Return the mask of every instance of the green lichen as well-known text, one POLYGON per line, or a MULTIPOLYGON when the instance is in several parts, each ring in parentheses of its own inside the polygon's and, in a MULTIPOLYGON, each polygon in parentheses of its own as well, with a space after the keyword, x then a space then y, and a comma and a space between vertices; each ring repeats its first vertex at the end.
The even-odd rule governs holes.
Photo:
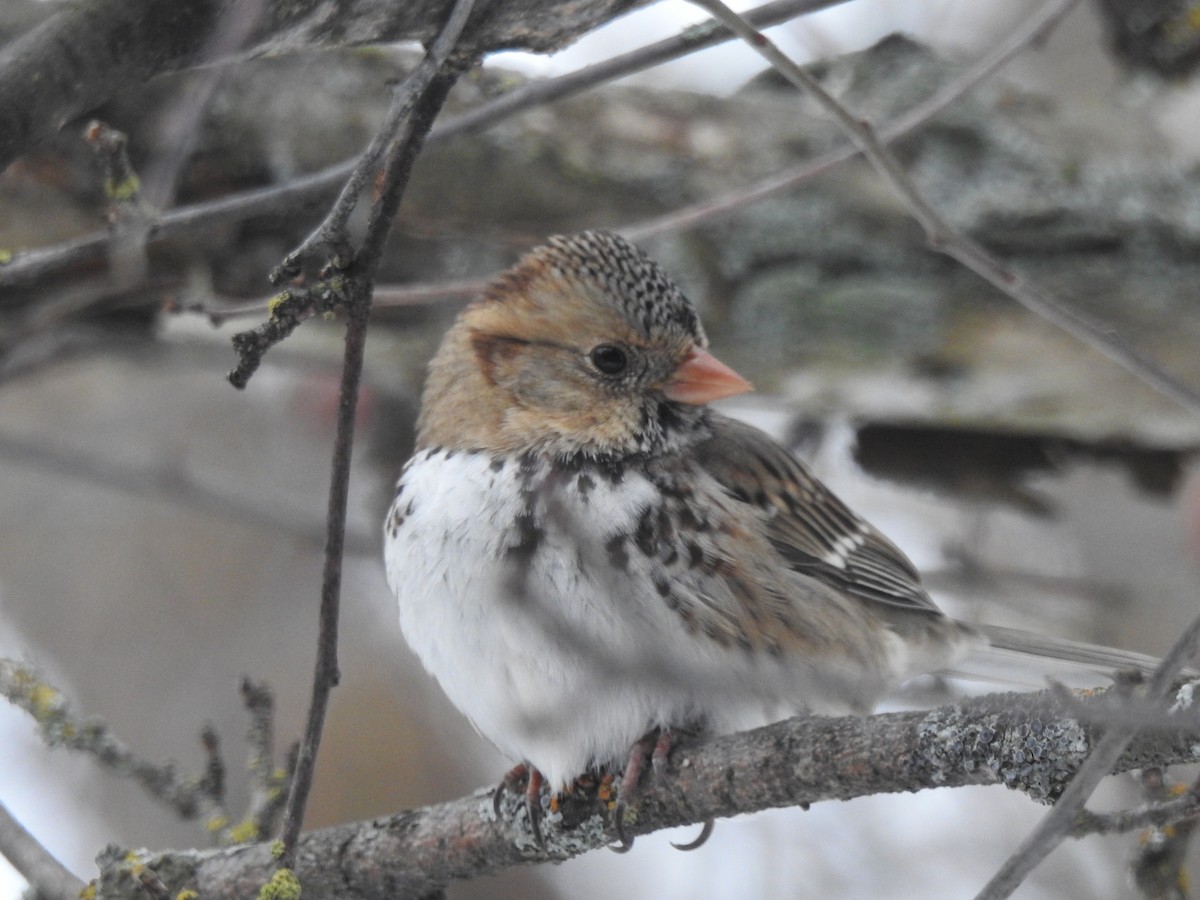
POLYGON ((257 896, 257 900, 298 900, 301 896, 301 885, 299 879, 291 869, 281 868, 274 872, 269 882, 261 887, 257 896))
POLYGON ((32 713, 39 722, 45 722, 58 711, 61 694, 54 688, 43 683, 36 683, 27 691, 32 713))
POLYGON ((15 254, 12 250, 5 248, 0 248, 0 266, 5 265, 11 262, 15 254))
POLYGON ((275 316, 280 306, 287 301, 291 299, 291 293, 285 290, 276 294, 268 300, 267 306, 268 312, 271 317, 275 316))
POLYGON ((260 838, 260 833, 258 825, 253 819, 247 818, 231 828, 228 834, 229 840, 234 844, 248 843, 256 841, 260 838))
POLYGON ((199 900, 199 895, 197 891, 190 889, 183 889, 175 895, 174 900, 199 900))
POLYGON ((108 178, 105 183, 105 191, 110 200, 120 202, 127 201, 136 197, 140 190, 140 181, 137 176, 131 173, 120 179, 108 178))
POLYGON ((283 856, 286 848, 283 841, 277 839, 270 844, 270 851, 273 858, 277 860, 281 859, 283 856))
POLYGON ((205 824, 209 832, 214 833, 219 831, 229 825, 229 820, 227 816, 220 814, 212 816, 205 824))

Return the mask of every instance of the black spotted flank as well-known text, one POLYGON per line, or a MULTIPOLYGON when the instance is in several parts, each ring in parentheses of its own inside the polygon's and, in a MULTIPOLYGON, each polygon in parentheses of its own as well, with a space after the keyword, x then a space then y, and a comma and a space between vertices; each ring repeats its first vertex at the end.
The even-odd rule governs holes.
POLYGON ((513 525, 518 534, 518 539, 516 543, 509 546, 506 551, 508 558, 519 563, 528 564, 539 547, 544 537, 544 531, 536 524, 532 511, 528 510, 518 515, 514 520, 513 525))
POLYGON ((596 483, 594 477, 585 472, 579 474, 576 483, 576 487, 581 499, 586 503, 588 499, 589 492, 594 488, 596 483))
POLYGON ((625 535, 617 534, 606 543, 605 548, 611 564, 620 571, 624 572, 628 570, 629 561, 629 557, 627 549, 625 545, 626 539, 625 535))
POLYGON ((654 507, 648 505, 642 512, 639 518, 634 537, 635 542, 639 550, 647 557, 653 557, 657 555, 659 536, 655 523, 656 513, 654 507))
POLYGON ((400 506, 401 492, 396 495, 398 496, 391 509, 387 525, 387 529, 390 537, 395 538, 406 520, 412 514, 414 507, 413 501, 409 500, 402 510, 400 506))

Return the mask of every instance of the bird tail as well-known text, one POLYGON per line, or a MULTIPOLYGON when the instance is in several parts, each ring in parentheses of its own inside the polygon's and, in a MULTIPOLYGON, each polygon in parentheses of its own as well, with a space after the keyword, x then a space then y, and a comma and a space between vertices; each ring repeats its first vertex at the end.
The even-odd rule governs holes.
MULTIPOLYGON (((985 639, 946 674, 967 679, 1030 688, 1043 688, 1051 679, 1072 688, 1096 687, 1111 683, 1118 673, 1133 671, 1148 675, 1157 669, 1160 660, 1153 656, 1115 648, 1056 638, 1022 630, 991 625, 973 626, 985 639)), ((1199 674, 1194 668, 1181 673, 1188 676, 1199 674)))

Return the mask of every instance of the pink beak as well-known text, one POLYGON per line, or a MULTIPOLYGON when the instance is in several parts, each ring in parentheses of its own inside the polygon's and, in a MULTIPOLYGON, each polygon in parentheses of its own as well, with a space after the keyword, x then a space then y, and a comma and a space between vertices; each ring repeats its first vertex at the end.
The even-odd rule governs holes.
POLYGON ((671 400, 694 405, 701 405, 752 390, 751 383, 703 349, 695 346, 682 361, 664 387, 663 393, 671 400))

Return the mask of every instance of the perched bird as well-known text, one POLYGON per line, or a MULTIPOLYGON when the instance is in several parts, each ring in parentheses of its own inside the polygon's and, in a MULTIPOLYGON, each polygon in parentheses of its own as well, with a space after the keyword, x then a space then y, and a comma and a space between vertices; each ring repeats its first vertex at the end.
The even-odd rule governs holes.
MULTIPOLYGON (((747 381, 708 352, 707 340, 692 304, 655 263, 615 234, 594 231, 549 240, 504 274, 459 315, 430 364, 414 454, 404 468, 385 525, 385 563, 407 641, 455 704, 502 753, 527 767, 535 794, 541 777, 559 791, 588 770, 618 771, 646 736, 678 729, 725 733, 803 712, 867 712, 888 689, 913 675, 954 666, 972 647, 1009 641, 1000 631, 987 636, 942 614, 922 588, 915 567, 895 545, 851 510, 770 436, 708 408, 710 402, 751 389, 747 381)), ((1013 649, 1038 653, 1044 648, 1016 638, 1013 649)))

